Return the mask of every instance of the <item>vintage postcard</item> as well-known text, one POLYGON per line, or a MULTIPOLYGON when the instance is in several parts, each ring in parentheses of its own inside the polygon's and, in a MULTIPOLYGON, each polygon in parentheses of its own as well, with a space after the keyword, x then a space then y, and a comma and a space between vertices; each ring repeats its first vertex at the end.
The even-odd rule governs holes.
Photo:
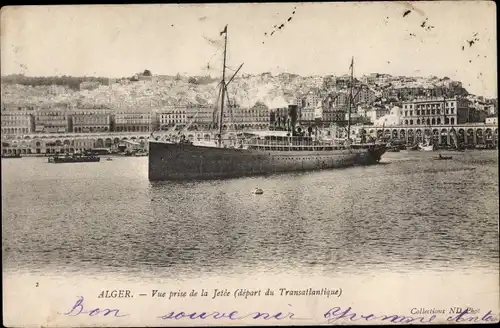
POLYGON ((129 326, 352 325, 497 323, 500 317, 499 282, 498 124, 496 4, 488 1, 191 4, 16 6, 1 8, 1 182, 2 186, 3 324, 9 327, 125 327, 129 326))

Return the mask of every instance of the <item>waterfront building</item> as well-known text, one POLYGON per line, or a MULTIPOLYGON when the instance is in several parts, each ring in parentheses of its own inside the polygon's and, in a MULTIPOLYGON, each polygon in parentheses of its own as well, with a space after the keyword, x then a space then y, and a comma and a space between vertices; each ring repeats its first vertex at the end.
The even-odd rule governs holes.
POLYGON ((69 112, 66 108, 37 108, 34 113, 34 117, 35 133, 60 133, 71 132, 71 125, 70 118, 71 116, 69 112))
POLYGON ((345 111, 335 109, 335 108, 324 107, 322 111, 322 115, 321 119, 323 124, 323 126, 327 126, 331 124, 332 123, 336 123, 343 122, 345 117, 345 111))
POLYGON ((269 126, 270 110, 263 102, 258 102, 250 108, 242 108, 239 106, 230 106, 228 109, 228 115, 223 122, 227 123, 232 123, 234 129, 239 130, 247 129, 254 130, 267 129, 269 126))
POLYGON ((111 129, 111 119, 109 110, 95 109, 80 109, 71 113, 72 132, 79 133, 105 132, 109 132, 111 129))
POLYGON ((194 115, 189 115, 193 113, 193 107, 189 105, 187 106, 166 106, 158 113, 159 127, 160 130, 168 130, 176 126, 185 126, 187 122, 190 122, 194 115))
POLYGON ((1 114, 1 130, 2 138, 8 138, 12 136, 28 134, 34 132, 34 119, 33 110, 29 108, 18 107, 17 109, 9 109, 3 108, 1 114))
POLYGON ((309 106, 307 106, 302 109, 300 119, 300 124, 305 125, 312 124, 315 120, 315 116, 316 112, 315 107, 309 106))
MULTIPOLYGON (((237 105, 228 106, 223 118, 223 129, 227 128, 237 130, 255 130, 266 129, 269 127, 270 111, 268 107, 262 102, 258 102, 250 108, 242 108, 241 106, 237 105)), ((214 123, 218 125, 218 111, 214 115, 214 123)))
POLYGON ((448 99, 441 97, 437 98, 428 98, 416 99, 412 101, 403 102, 402 115, 402 123, 405 125, 453 125, 467 123, 471 121, 470 116, 471 109, 468 100, 463 98, 454 98, 448 99))
POLYGON ((118 132, 147 132, 152 130, 152 126, 151 113, 141 112, 117 112, 114 116, 114 122, 113 131, 118 132))
POLYGON ((189 108, 189 118, 195 126, 197 125, 199 129, 205 130, 210 128, 215 122, 216 117, 215 113, 218 109, 214 106, 210 105, 197 105, 189 108), (193 110, 196 109, 196 112, 193 110))

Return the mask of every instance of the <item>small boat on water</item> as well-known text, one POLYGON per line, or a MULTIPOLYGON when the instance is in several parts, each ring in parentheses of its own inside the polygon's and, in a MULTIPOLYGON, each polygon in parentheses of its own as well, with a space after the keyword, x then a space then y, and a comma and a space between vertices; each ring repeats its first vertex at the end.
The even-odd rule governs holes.
POLYGON ((437 158, 434 159, 439 160, 451 160, 452 158, 452 156, 444 156, 440 154, 439 155, 437 158))
POLYGON ((253 194, 255 194, 259 195, 264 193, 262 189, 258 188, 256 188, 253 192, 253 194))
POLYGON ((112 161, 113 159, 109 157, 105 160, 108 161, 112 161))
POLYGON ((2 153, 1 158, 22 158, 21 154, 3 154, 2 153))
POLYGON ((139 157, 148 156, 148 152, 144 151, 139 151, 135 153, 134 156, 139 157))
POLYGON ((57 155, 52 157, 49 157, 48 162, 51 163, 73 163, 94 162, 100 162, 100 157, 93 155, 70 154, 69 154, 66 155, 61 157, 57 155))

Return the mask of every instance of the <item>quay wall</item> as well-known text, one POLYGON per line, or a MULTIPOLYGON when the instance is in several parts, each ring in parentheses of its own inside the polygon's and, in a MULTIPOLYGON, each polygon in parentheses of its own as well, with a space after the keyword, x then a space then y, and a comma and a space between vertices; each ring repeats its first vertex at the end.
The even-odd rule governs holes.
MULTIPOLYGON (((130 142, 145 150, 150 139, 165 138, 176 140, 183 134, 189 140, 201 140, 209 142, 216 139, 214 131, 187 131, 183 132, 175 131, 165 132, 161 131, 152 133, 148 132, 119 132, 97 133, 35 133, 6 138, 2 137, 2 145, 1 150, 2 154, 48 154, 94 148, 106 148, 115 149, 119 146, 130 142)), ((358 134, 365 134, 378 139, 382 138, 404 140, 407 144, 422 142, 426 136, 432 136, 440 145, 453 145, 455 136, 457 142, 467 145, 493 144, 498 145, 498 124, 474 123, 476 124, 452 125, 442 125, 433 127, 425 126, 409 126, 403 125, 382 127, 370 126, 352 126, 358 130, 358 134)), ((236 139, 236 132, 227 132, 223 138, 236 139)))
POLYGON ((456 139, 458 143, 469 145, 484 145, 489 144, 498 145, 498 124, 475 123, 475 124, 452 125, 428 126, 421 125, 417 126, 399 125, 383 127, 369 126, 361 126, 358 133, 363 134, 377 138, 385 138, 391 140, 405 140, 407 144, 422 142, 427 138, 431 137, 441 145, 452 145, 456 139))
MULTIPOLYGON (((173 132, 134 132, 82 133, 63 133, 41 134, 42 133, 19 135, 14 138, 11 137, 7 138, 2 137, 1 154, 34 154, 38 155, 80 151, 91 148, 108 148, 112 150, 124 145, 128 147, 132 145, 137 148, 143 149, 147 149, 149 139, 168 138, 172 140, 178 140, 182 134, 188 139, 210 141, 215 140, 215 133, 212 131, 188 131, 181 133, 177 131, 173 132)), ((236 138, 236 133, 231 132, 226 134, 225 138, 236 138)))

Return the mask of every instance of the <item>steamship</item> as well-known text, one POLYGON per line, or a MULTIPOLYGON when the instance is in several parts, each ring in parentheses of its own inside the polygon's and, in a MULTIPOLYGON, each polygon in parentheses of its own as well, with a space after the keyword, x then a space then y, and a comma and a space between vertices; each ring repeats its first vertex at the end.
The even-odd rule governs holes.
POLYGON ((386 150, 386 144, 372 143, 353 143, 350 137, 350 121, 352 94, 353 70, 354 59, 351 63, 351 79, 348 118, 347 138, 342 144, 331 141, 320 140, 295 128, 297 121, 297 105, 291 105, 287 108, 291 123, 289 131, 269 131, 258 133, 239 133, 237 140, 224 138, 222 128, 223 124, 224 102, 227 91, 227 87, 242 66, 242 64, 226 84, 225 80, 227 43, 227 25, 220 35, 224 34, 224 53, 222 77, 220 84, 220 108, 218 116, 218 131, 216 143, 191 142, 182 135, 180 141, 149 140, 148 176, 150 181, 175 180, 196 180, 239 177, 297 171, 323 170, 358 165, 377 164, 386 150))

